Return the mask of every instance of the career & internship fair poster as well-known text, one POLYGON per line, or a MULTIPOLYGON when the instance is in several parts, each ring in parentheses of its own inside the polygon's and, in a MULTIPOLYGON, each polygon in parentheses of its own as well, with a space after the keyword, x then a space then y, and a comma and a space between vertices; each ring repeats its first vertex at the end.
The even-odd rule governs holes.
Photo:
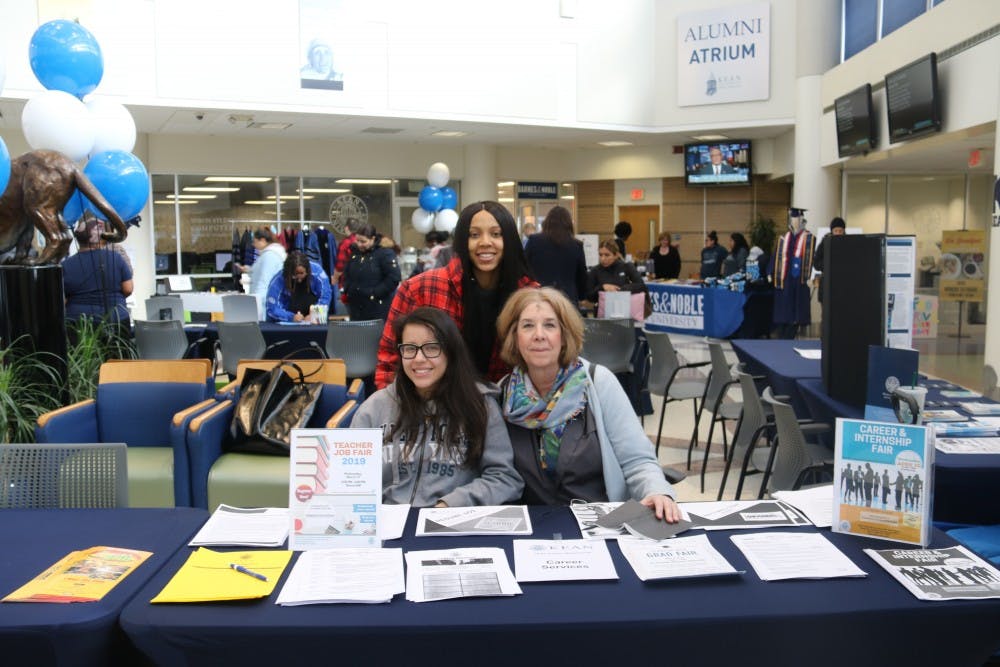
POLYGON ((931 525, 934 451, 933 434, 928 427, 905 424, 837 418, 836 425, 833 531, 904 542, 925 546, 929 543, 931 525))
POLYGON ((681 14, 677 20, 677 56, 678 106, 689 106, 761 100, 769 99, 770 3, 756 3, 681 14))
POLYGON ((378 516, 382 492, 382 429, 341 429, 295 429, 291 431, 290 454, 291 476, 289 505, 291 521, 289 544, 290 550, 325 549, 343 547, 377 547, 381 545, 378 535, 378 516))

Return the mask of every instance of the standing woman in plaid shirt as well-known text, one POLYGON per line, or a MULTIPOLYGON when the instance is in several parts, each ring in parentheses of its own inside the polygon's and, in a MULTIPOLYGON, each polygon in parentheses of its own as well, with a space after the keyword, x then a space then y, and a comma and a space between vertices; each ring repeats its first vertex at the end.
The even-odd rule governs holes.
POLYGON ((499 357, 497 346, 496 320, 507 298, 520 287, 538 286, 530 274, 514 219, 504 206, 494 201, 483 201, 468 206, 462 210, 454 232, 453 258, 446 266, 423 272, 401 283, 390 308, 380 344, 375 380, 376 386, 381 389, 391 383, 398 363, 397 342, 393 333, 393 323, 396 318, 424 305, 446 311, 460 328, 476 369, 485 379, 496 382, 510 370, 499 357))

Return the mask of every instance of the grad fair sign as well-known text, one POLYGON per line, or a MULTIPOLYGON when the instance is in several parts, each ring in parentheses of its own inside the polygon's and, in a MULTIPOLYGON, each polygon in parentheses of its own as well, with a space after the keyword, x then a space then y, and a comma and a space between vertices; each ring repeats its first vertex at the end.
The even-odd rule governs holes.
POLYGON ((678 48, 678 106, 687 106, 763 100, 769 99, 770 4, 766 3, 719 8, 679 15, 677 40, 678 48))

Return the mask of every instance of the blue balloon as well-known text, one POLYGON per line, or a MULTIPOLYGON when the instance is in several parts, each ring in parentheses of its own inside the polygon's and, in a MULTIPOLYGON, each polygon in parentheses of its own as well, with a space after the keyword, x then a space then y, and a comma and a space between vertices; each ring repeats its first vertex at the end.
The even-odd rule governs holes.
POLYGON ((82 216, 84 211, 85 197, 75 188, 73 193, 64 207, 62 214, 64 220, 67 225, 72 228, 82 216))
POLYGON ((455 209, 457 204, 457 195, 453 188, 449 187, 445 187, 441 189, 442 199, 442 209, 455 209))
MULTIPOLYGON (((84 169, 84 173, 125 222, 141 213, 148 199, 150 183, 147 171, 141 161, 131 153, 119 150, 101 152, 91 158, 84 169)), ((85 200, 85 208, 101 219, 106 221, 106 216, 99 212, 90 201, 85 200)))
POLYGON ((2 195, 6 188, 10 178, 11 166, 11 162, 9 152, 2 138, 0 138, 0 195, 2 195))
POLYGON ((443 200, 442 190, 433 186, 428 185, 423 187, 419 194, 418 199, 421 208, 428 211, 435 212, 442 210, 443 200))
POLYGON ((37 29, 31 39, 29 49, 29 63, 36 77, 46 89, 64 91, 80 98, 92 92, 99 84, 103 76, 104 65, 102 53, 96 39, 87 29, 72 21, 60 19, 45 23, 37 29))

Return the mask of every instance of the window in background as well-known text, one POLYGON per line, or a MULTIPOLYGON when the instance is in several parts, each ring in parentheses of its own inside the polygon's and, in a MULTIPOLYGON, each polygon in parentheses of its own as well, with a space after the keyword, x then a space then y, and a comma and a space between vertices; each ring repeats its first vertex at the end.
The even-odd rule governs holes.
POLYGON ((881 36, 884 37, 928 10, 927 0, 882 0, 882 29, 881 36))
POLYGON ((878 23, 879 4, 878 0, 844 0, 843 9, 842 38, 843 36, 842 61, 846 60, 875 42, 878 37, 878 23))

